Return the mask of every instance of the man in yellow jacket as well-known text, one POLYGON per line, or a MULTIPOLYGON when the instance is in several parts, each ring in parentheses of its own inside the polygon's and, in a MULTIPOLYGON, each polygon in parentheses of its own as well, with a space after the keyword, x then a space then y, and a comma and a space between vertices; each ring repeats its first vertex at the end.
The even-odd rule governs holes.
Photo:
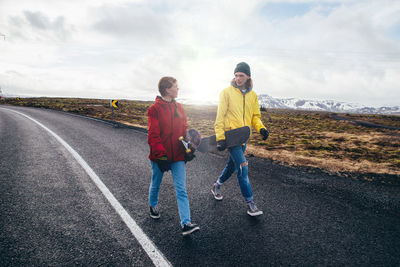
MULTIPOLYGON (((252 89, 252 82, 250 68, 247 63, 242 62, 236 65, 234 72, 235 76, 230 86, 224 89, 220 94, 219 102, 216 120, 214 125, 216 136, 218 150, 222 151, 226 149, 225 135, 225 131, 231 130, 245 126, 254 127, 258 133, 262 135, 264 140, 268 139, 269 132, 263 124, 261 120, 261 115, 257 95, 252 89)), ((248 175, 248 163, 244 155, 246 148, 246 144, 234 147, 228 148, 229 152, 229 157, 226 165, 224 169, 211 190, 216 200, 222 200, 221 185, 228 180, 235 171, 237 171, 237 176, 240 189, 248 208, 247 213, 251 216, 257 216, 264 213, 257 208, 253 200, 253 195, 248 175)))

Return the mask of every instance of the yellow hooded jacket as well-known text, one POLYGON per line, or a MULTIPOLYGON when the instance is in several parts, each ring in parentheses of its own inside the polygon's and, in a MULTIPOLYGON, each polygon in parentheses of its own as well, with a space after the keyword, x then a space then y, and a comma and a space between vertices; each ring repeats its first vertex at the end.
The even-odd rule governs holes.
POLYGON ((259 133, 262 128, 266 128, 261 121, 261 116, 257 94, 249 88, 246 93, 242 93, 241 90, 231 85, 223 90, 220 94, 218 109, 215 123, 214 125, 217 141, 225 139, 225 131, 231 130, 245 126, 254 127, 258 133, 259 133))

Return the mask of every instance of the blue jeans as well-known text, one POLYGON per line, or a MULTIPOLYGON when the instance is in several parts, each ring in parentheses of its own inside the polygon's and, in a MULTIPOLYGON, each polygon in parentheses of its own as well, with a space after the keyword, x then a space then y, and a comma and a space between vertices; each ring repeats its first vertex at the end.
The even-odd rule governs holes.
POLYGON ((240 189, 243 196, 248 202, 253 200, 253 195, 250 183, 248 176, 248 167, 246 159, 244 155, 244 151, 246 150, 247 143, 243 146, 236 146, 228 149, 230 154, 226 165, 222 173, 218 179, 218 182, 222 184, 229 179, 234 172, 237 171, 237 176, 240 189))
MULTIPOLYGON (((171 168, 172 176, 176 194, 176 198, 179 212, 181 226, 191 221, 190 218, 190 214, 189 201, 186 190, 186 167, 184 161, 180 161, 171 163, 171 168)), ((152 177, 150 186, 149 191, 149 205, 153 207, 157 206, 158 202, 158 198, 163 175, 159 168, 157 163, 150 161, 152 169, 152 177)))

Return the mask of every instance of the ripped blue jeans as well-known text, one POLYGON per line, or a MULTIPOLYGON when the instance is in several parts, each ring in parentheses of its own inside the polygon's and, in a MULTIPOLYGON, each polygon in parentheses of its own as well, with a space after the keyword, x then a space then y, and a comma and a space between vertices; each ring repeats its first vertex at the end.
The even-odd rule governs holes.
POLYGON ((227 163, 218 180, 221 184, 228 180, 236 170, 237 172, 238 183, 242 194, 245 200, 249 202, 253 200, 253 195, 250 183, 248 176, 248 166, 247 161, 244 155, 245 149, 246 151, 247 143, 243 146, 236 146, 228 149, 229 153, 229 157, 227 163))

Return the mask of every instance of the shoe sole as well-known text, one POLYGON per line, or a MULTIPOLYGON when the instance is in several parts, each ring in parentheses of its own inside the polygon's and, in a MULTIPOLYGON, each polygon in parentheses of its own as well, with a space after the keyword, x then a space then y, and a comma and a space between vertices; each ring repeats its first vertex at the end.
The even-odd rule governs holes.
POLYGON ((149 216, 154 219, 159 219, 160 217, 160 215, 156 216, 152 215, 149 216))
POLYGON ((219 201, 223 199, 222 195, 219 199, 211 188, 211 191, 215 199, 219 201))
POLYGON ((261 211, 256 212, 254 213, 250 213, 248 210, 247 213, 248 215, 253 217, 262 215, 264 213, 261 211))
POLYGON ((196 231, 200 230, 200 227, 198 226, 196 227, 195 227, 192 229, 188 231, 184 232, 181 233, 183 234, 181 235, 186 236, 196 231))

